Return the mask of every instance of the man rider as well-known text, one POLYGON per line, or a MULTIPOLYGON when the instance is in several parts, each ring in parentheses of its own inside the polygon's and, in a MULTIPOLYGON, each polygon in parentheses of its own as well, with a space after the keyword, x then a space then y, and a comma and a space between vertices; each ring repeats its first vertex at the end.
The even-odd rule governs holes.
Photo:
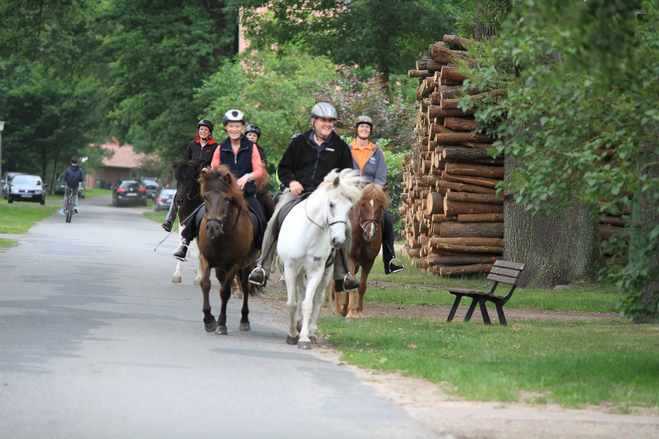
MULTIPOLYGON (((212 137, 213 127, 213 123, 209 120, 203 119, 198 122, 197 129, 197 136, 187 147, 184 154, 184 158, 188 160, 201 160, 201 168, 208 167, 211 163, 213 155, 218 144, 212 137)), ((168 214, 162 225, 163 229, 168 232, 171 232, 173 222, 176 218, 178 205, 173 201, 170 206, 168 214)))
MULTIPOLYGON (((284 189, 272 218, 267 227, 263 242, 261 255, 254 270, 250 273, 249 281, 254 284, 264 286, 271 271, 278 237, 278 230, 274 230, 281 208, 290 202, 309 194, 321 185, 325 176, 333 169, 353 169, 352 157, 349 147, 334 131, 334 125, 338 114, 333 105, 322 101, 313 106, 311 113, 311 130, 293 137, 278 166, 278 175, 284 189)), ((352 240, 352 227, 346 226, 346 239, 333 267, 336 291, 353 290, 359 288, 359 280, 350 279, 347 266, 352 240)))

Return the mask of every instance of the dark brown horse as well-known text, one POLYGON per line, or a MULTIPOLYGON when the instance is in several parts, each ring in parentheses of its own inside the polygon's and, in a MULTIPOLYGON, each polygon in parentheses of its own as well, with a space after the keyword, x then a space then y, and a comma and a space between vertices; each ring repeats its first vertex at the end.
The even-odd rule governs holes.
POLYGON ((248 297, 252 293, 251 286, 247 279, 261 250, 253 247, 253 229, 248 213, 248 207, 241 191, 229 169, 225 166, 219 166, 212 170, 202 169, 200 179, 206 212, 199 226, 198 244, 202 275, 201 286, 203 297, 203 307, 205 328, 207 332, 213 332, 217 329, 218 334, 227 334, 226 321, 226 307, 231 294, 231 280, 236 276, 244 292, 243 299, 242 316, 239 329, 243 331, 250 331, 248 297), (211 312, 209 299, 210 283, 210 272, 214 267, 220 286, 221 310, 217 323, 211 312))
POLYGON ((352 226, 352 242, 349 266, 351 275, 356 276, 361 266, 361 273, 358 304, 355 308, 354 290, 347 293, 343 305, 341 306, 341 293, 334 291, 335 305, 335 314, 344 316, 349 319, 358 318, 363 318, 363 300, 367 287, 367 279, 375 260, 382 246, 382 231, 381 218, 384 211, 389 205, 389 199, 385 191, 379 185, 369 184, 364 187, 362 198, 350 214, 350 219, 352 226))

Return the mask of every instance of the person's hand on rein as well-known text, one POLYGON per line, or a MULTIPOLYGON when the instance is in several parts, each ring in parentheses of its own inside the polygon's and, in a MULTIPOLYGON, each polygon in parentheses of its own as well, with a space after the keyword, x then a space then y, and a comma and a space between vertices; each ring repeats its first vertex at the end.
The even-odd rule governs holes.
POLYGON ((244 187, 247 182, 248 182, 248 178, 247 173, 237 180, 237 183, 241 190, 244 190, 244 187))
POLYGON ((301 194, 303 194, 302 193, 304 189, 302 185, 298 182, 297 181, 293 181, 289 184, 289 188, 292 194, 297 196, 301 194))

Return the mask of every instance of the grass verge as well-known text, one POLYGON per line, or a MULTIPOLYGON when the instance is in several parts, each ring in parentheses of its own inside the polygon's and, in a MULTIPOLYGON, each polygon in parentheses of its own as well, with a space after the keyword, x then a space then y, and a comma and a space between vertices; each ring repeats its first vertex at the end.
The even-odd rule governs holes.
POLYGON ((361 367, 387 371, 399 370, 408 375, 427 378, 458 398, 471 400, 540 403, 556 403, 568 407, 603 404, 615 406, 618 412, 628 413, 631 406, 654 407, 659 406, 659 325, 635 325, 616 320, 594 323, 520 322, 510 327, 486 326, 475 323, 449 323, 432 320, 395 318, 367 319, 350 324, 339 318, 326 318, 321 321, 323 334, 343 353, 343 359, 361 367))
MULTIPOLYGON (((152 210, 153 204, 153 200, 149 200, 149 206, 151 210, 146 210, 142 212, 142 215, 156 222, 161 223, 165 220, 168 211, 162 211, 156 212, 152 210)), ((178 221, 175 221, 173 227, 173 232, 178 234, 178 221)))
POLYGON ((111 195, 113 190, 109 189, 87 189, 85 192, 85 198, 92 198, 105 195, 111 195))
POLYGON ((6 248, 10 247, 16 243, 17 242, 12 240, 1 238, 0 239, 0 248, 6 248))
POLYGON ((24 234, 33 226, 38 222, 49 216, 61 208, 60 204, 49 204, 41 205, 37 203, 25 202, 15 202, 9 205, 4 198, 0 204, 0 233, 17 234, 24 234))

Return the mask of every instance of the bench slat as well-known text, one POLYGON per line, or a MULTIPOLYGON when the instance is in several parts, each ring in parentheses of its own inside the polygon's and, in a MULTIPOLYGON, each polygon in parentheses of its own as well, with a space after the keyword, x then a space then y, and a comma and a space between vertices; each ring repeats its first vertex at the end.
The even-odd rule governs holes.
POLYGON ((498 282, 511 285, 517 285, 518 279, 506 276, 499 275, 495 274, 488 274, 487 279, 489 280, 498 282))
POLYGON ((511 277, 515 278, 519 278, 521 274, 521 271, 503 268, 496 267, 492 267, 490 271, 491 274, 497 274, 511 277))
POLYGON ((494 264, 495 266, 513 269, 522 271, 526 265, 522 263, 517 263, 506 261, 501 260, 497 260, 494 264))

